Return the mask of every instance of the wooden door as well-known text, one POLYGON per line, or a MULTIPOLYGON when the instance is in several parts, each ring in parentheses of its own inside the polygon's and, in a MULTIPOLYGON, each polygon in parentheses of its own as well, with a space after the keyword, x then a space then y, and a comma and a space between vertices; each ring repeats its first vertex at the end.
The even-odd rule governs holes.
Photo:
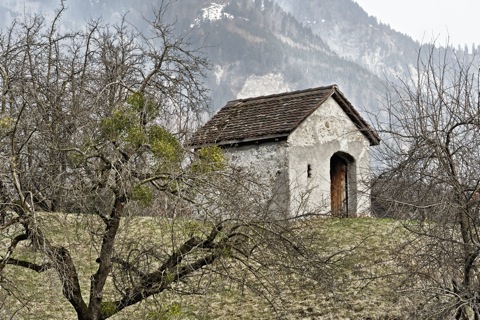
POLYGON ((331 206, 332 214, 338 216, 348 216, 348 183, 347 179, 348 171, 348 162, 340 156, 334 155, 330 161, 330 168, 331 190, 331 206))

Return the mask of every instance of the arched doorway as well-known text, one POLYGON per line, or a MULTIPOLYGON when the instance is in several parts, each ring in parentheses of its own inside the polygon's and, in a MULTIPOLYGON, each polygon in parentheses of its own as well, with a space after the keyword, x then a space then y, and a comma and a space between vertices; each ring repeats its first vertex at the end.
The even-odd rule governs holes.
POLYGON ((350 155, 342 152, 337 152, 330 158, 330 178, 331 186, 330 190, 331 194, 331 210, 333 215, 344 217, 355 215, 356 197, 356 182, 354 160, 350 155))

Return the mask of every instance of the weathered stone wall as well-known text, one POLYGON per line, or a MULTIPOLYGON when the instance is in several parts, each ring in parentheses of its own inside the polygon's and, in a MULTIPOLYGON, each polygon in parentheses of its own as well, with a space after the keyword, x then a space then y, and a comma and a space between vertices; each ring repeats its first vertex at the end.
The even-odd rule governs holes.
POLYGON ((370 164, 369 141, 358 129, 333 98, 329 98, 288 137, 288 154, 289 174, 291 190, 290 198, 291 212, 302 206, 308 211, 326 213, 330 211, 330 159, 336 152, 342 152, 353 157, 354 161, 349 168, 349 215, 370 215, 370 197, 368 185, 370 174, 370 164), (309 165, 311 177, 307 177, 307 172, 309 165))
POLYGON ((247 170, 251 176, 252 186, 258 189, 258 196, 263 202, 268 204, 268 210, 276 214, 284 214, 288 212, 289 208, 288 168, 287 145, 286 141, 274 141, 270 142, 258 143, 224 149, 224 154, 229 161, 229 164, 243 170, 247 170))

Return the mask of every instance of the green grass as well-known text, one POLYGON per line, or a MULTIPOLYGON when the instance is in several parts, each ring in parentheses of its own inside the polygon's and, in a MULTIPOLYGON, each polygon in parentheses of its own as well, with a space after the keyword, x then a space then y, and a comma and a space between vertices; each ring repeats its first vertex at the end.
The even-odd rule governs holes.
MULTIPOLYGON (((316 250, 316 258, 320 262, 328 260, 329 264, 319 269, 317 281, 307 280, 297 274, 283 275, 271 270, 275 287, 273 294, 275 308, 265 299, 257 295, 245 284, 234 282, 220 276, 200 277, 196 278, 203 290, 194 295, 183 295, 173 292, 166 292, 125 310, 111 319, 304 319, 401 319, 413 297, 395 292, 403 280, 402 269, 395 262, 397 249, 407 234, 400 223, 392 220, 368 218, 338 219, 326 218, 309 221, 305 234, 315 235, 309 245, 316 250)), ((6 282, 5 289, 11 288, 24 304, 19 304, 13 296, 6 296, 7 302, 0 312, 0 319, 18 310, 13 319, 76 319, 75 312, 62 295, 60 284, 54 271, 50 270, 40 274, 16 267, 8 266, 5 272, 5 278, 15 283, 6 282)), ((81 281, 84 298, 88 298, 89 278, 96 266, 97 248, 94 244, 98 239, 101 223, 93 216, 41 214, 39 219, 55 243, 64 245, 69 249, 76 264, 81 281)), ((201 226, 189 221, 172 222, 172 220, 135 217, 125 220, 119 235, 119 243, 134 245, 132 239, 140 240, 138 245, 173 241, 171 233, 201 232, 201 226)), ((35 258, 38 263, 43 258, 32 251, 29 246, 19 248, 16 257, 35 258)), ((234 265, 231 269, 232 274, 245 271, 234 265)))

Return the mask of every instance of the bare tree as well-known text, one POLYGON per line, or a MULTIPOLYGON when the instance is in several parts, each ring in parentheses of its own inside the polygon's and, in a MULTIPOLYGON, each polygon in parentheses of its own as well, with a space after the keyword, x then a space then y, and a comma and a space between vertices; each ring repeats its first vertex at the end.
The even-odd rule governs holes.
MULTIPOLYGON (((1 162, 0 167, 2 252, 0 258, 1 293, 7 295, 5 280, 14 288, 16 279, 5 276, 8 268, 23 268, 39 272, 55 270, 64 296, 75 310, 79 319, 106 319, 152 296, 188 283, 189 278, 212 270, 237 279, 225 261, 234 260, 244 270, 255 274, 251 288, 268 297, 275 280, 269 275, 273 267, 279 272, 320 278, 319 267, 325 263, 321 257, 310 256, 307 242, 314 234, 298 232, 302 223, 288 220, 274 221, 261 205, 247 186, 252 181, 227 167, 219 150, 212 148, 197 158, 182 146, 206 108, 207 94, 201 82, 207 62, 198 49, 193 49, 186 36, 174 36, 173 25, 163 23, 168 6, 165 2, 158 10, 147 31, 141 32, 122 19, 118 25, 108 26, 93 20, 81 31, 61 31, 59 25, 64 8, 60 8, 51 23, 38 16, 15 23, 0 37, 1 162), (60 243, 45 221, 46 211, 76 213, 86 220, 91 240, 72 244, 60 243), (162 222, 171 227, 163 242, 145 243, 145 236, 134 236, 129 218, 132 214, 141 215, 142 211, 170 217, 162 222), (78 246, 89 246, 94 259, 75 256, 78 246), (90 264, 92 273, 86 276, 78 269, 81 264, 90 264), (173 219, 189 214, 190 220, 173 219), (33 255, 16 254, 29 249, 33 255)), ((155 235, 147 234, 152 242, 155 235)))
POLYGON ((480 251, 479 197, 480 193, 480 113, 478 64, 472 57, 456 55, 451 49, 437 48, 433 46, 429 52, 420 52, 417 65, 410 78, 390 86, 386 105, 381 115, 383 144, 379 165, 381 169, 375 184, 375 202, 381 212, 406 220, 406 227, 413 232, 410 245, 404 248, 407 256, 398 258, 412 275, 409 285, 422 291, 423 309, 416 316, 422 318, 433 318, 480 319, 480 288, 478 262, 480 251))

